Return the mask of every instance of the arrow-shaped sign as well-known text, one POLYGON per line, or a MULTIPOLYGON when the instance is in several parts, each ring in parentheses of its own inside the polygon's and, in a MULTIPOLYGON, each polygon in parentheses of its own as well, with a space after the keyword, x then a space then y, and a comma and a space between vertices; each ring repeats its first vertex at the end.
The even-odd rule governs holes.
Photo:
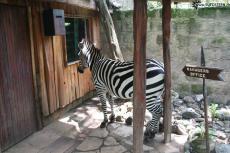
POLYGON ((200 78, 209 79, 213 80, 224 81, 222 77, 221 78, 220 73, 224 70, 222 69, 214 68, 206 67, 202 67, 190 65, 186 65, 183 69, 183 71, 187 76, 200 78))

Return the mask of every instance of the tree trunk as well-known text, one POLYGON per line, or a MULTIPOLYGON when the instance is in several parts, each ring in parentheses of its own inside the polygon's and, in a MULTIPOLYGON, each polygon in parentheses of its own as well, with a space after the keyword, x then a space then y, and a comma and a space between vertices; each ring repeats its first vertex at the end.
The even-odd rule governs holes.
POLYGON ((100 19, 103 26, 105 30, 107 39, 109 43, 109 46, 111 50, 113 53, 114 58, 117 60, 124 61, 119 45, 117 37, 114 26, 112 18, 109 12, 109 10, 106 3, 106 0, 95 0, 98 10, 99 8, 100 14, 100 19))

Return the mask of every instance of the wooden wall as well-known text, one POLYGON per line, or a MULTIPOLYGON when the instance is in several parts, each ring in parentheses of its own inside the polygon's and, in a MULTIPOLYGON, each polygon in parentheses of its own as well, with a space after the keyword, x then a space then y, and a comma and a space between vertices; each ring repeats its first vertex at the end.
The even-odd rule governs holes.
POLYGON ((42 11, 46 8, 55 8, 64 9, 66 15, 87 17, 89 18, 90 36, 93 41, 99 44, 99 22, 98 15, 96 11, 84 9, 73 5, 63 5, 63 3, 53 3, 42 2, 38 3, 32 3, 31 8, 31 16, 32 32, 34 51, 35 70, 36 76, 37 86, 39 95, 38 96, 41 103, 41 108, 43 116, 48 116, 53 113, 59 109, 64 107, 72 103, 79 98, 84 96, 88 92, 94 89, 93 85, 91 81, 91 74, 88 69, 84 74, 80 74, 76 71, 79 63, 77 63, 70 65, 66 65, 66 53, 65 36, 56 36, 52 37, 48 36, 44 36, 42 18, 42 11))

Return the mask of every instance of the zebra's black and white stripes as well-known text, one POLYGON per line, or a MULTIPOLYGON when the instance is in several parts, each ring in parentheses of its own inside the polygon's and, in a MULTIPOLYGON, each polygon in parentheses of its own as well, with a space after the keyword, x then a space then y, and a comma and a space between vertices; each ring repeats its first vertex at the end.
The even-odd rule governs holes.
MULTIPOLYGON (((97 48, 95 48, 93 44, 83 39, 79 44, 80 52, 80 61, 81 61, 79 69, 82 72, 84 68, 89 67, 92 73, 93 80, 96 90, 101 102, 104 115, 104 120, 101 124, 101 127, 105 127, 108 121, 107 116, 106 100, 108 100, 111 106, 112 116, 111 120, 114 120, 113 103, 113 96, 119 97, 125 99, 131 99, 133 96, 133 80, 134 62, 122 62, 110 59, 104 57, 97 48), (107 92, 110 96, 105 96, 107 92)), ((148 110, 152 113, 152 120, 148 122, 146 129, 145 135, 153 133, 154 135, 158 130, 158 125, 159 121, 162 111, 162 105, 159 99, 163 92, 164 88, 164 69, 163 64, 153 59, 147 59, 146 62, 146 106, 148 110)))

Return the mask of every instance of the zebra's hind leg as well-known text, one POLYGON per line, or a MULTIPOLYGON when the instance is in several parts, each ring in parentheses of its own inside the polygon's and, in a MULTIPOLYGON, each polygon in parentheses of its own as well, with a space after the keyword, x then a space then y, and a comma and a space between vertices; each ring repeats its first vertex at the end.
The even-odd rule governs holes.
POLYGON ((110 123, 114 123, 115 121, 114 107, 114 98, 111 94, 107 93, 107 98, 109 102, 111 109, 111 114, 109 118, 110 122, 110 123))
POLYGON ((148 108, 147 106, 147 109, 151 112, 152 116, 152 120, 150 120, 147 124, 146 129, 144 135, 144 142, 147 143, 151 141, 155 136, 155 135, 158 131, 159 127, 159 123, 162 111, 162 107, 160 103, 156 104, 157 103, 153 104, 152 103, 152 108, 148 108))
POLYGON ((100 128, 105 128, 107 125, 108 121, 107 112, 106 97, 106 92, 104 90, 100 90, 96 89, 98 96, 99 96, 102 107, 103 112, 104 116, 104 120, 103 121, 100 125, 100 128))

